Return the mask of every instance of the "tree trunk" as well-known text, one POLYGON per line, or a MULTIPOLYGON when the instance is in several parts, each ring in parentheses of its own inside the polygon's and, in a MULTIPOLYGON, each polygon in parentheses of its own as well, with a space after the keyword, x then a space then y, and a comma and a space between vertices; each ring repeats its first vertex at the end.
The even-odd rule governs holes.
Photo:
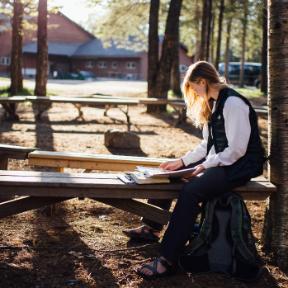
POLYGON ((224 5, 224 1, 226 0, 221 0, 219 8, 218 24, 218 28, 217 43, 216 53, 215 66, 217 70, 218 68, 218 67, 220 60, 221 44, 222 32, 223 16, 225 7, 224 5))
POLYGON ((240 72, 239 86, 242 87, 244 87, 244 78, 245 70, 244 66, 245 62, 246 41, 247 30, 248 14, 248 0, 243 0, 243 11, 244 13, 242 23, 243 26, 242 33, 241 49, 240 72))
POLYGON ((262 64, 260 82, 261 87, 260 85, 261 92, 263 92, 266 96, 267 94, 267 0, 264 0, 263 14, 263 18, 262 21, 263 21, 262 25, 263 29, 262 38, 262 52, 261 59, 262 64))
MULTIPOLYGON (((150 6, 149 19, 149 25, 148 48, 148 97, 152 98, 156 96, 156 83, 157 75, 159 60, 159 45, 158 30, 159 14, 159 10, 160 0, 151 0, 150 6)), ((149 113, 155 111, 155 106, 151 105, 147 105, 147 112, 149 113)))
POLYGON ((230 43, 231 35, 232 21, 232 17, 229 17, 227 21, 228 21, 227 26, 226 38, 225 51, 225 59, 224 75, 226 79, 226 80, 229 84, 229 71, 228 66, 229 68, 230 54, 230 43))
POLYGON ((215 38, 214 32, 215 24, 215 13, 212 13, 211 26, 211 38, 210 36, 211 41, 210 48, 210 54, 209 61, 212 63, 214 63, 215 58, 214 56, 214 52, 215 48, 214 50, 215 44, 214 46, 215 38))
MULTIPOLYGON (((154 95, 158 98, 167 99, 167 93, 169 89, 170 85, 170 79, 172 64, 175 58, 178 57, 179 51, 178 49, 179 45, 179 40, 177 36, 179 28, 179 20, 181 8, 182 0, 171 0, 168 13, 163 43, 162 50, 157 77, 156 94, 154 95)), ((158 106, 157 109, 159 111, 166 111, 166 105, 162 106, 158 106)))
POLYGON ((181 98, 182 95, 180 85, 181 81, 180 77, 179 62, 179 56, 178 58, 177 55, 172 64, 171 77, 171 88, 173 92, 174 96, 178 97, 176 98, 181 98))
POLYGON ((195 2, 195 23, 196 35, 195 33, 196 38, 195 51, 194 56, 194 60, 197 61, 200 59, 201 49, 201 26, 198 24, 201 23, 201 14, 202 16, 201 8, 201 4, 198 3, 201 1, 197 0, 195 2))
MULTIPOLYGON (((14 0, 13 7, 12 31, 12 38, 11 61, 10 72, 11 82, 10 91, 10 95, 16 95, 23 91, 23 87, 22 64, 22 49, 23 27, 23 17, 24 9, 21 0, 14 0)), ((6 111, 8 118, 12 120, 20 120, 16 112, 16 104, 8 104, 9 108, 6 111)))
POLYGON ((180 46, 179 41, 179 28, 177 31, 177 44, 178 42, 177 49, 178 53, 176 54, 172 64, 171 75, 171 88, 173 92, 173 93, 176 97, 181 98, 180 78, 179 61, 179 50, 180 46))
POLYGON ((288 227, 288 161, 287 157, 288 153, 288 122, 287 118, 288 112, 288 92, 287 88, 288 66, 288 53, 287 49, 288 31, 288 1, 274 0, 268 2, 268 63, 269 70, 268 77, 268 98, 269 110, 268 121, 269 125, 268 130, 268 144, 271 157, 269 171, 270 177, 270 181, 277 186, 277 193, 271 196, 266 217, 266 225, 265 237, 265 248, 273 252, 278 265, 283 271, 288 272, 288 239, 287 235, 288 227))
POLYGON ((46 89, 48 73, 48 56, 47 33, 47 0, 39 0, 38 9, 38 23, 37 46, 37 53, 36 76, 36 84, 34 94, 38 96, 46 96, 46 89))
POLYGON ((206 55, 207 57, 207 51, 206 53, 207 45, 207 34, 208 26, 207 28, 208 23, 207 18, 208 20, 208 1, 210 0, 203 0, 202 9, 201 33, 201 38, 199 58, 201 60, 207 60, 206 55))
POLYGON ((212 0, 207 0, 207 16, 208 14, 207 23, 206 39, 207 39, 206 43, 206 47, 205 51, 206 53, 205 58, 208 62, 210 59, 210 48, 211 40, 212 22, 213 15, 212 12, 212 0))
POLYGON ((153 89, 155 89, 157 72, 159 57, 159 45, 158 32, 159 10, 159 0, 151 0, 150 6, 149 21, 149 25, 148 48, 148 97, 155 97, 153 89))

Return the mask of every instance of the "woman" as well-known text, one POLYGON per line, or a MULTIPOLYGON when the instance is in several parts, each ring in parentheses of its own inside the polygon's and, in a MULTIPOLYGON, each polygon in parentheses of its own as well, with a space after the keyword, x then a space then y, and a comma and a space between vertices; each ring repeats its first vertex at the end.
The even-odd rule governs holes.
MULTIPOLYGON (((203 140, 194 150, 189 152, 181 158, 161 164, 161 169, 174 170, 193 164, 197 169, 189 176, 189 181, 184 184, 173 212, 167 229, 161 242, 160 257, 138 269, 137 273, 143 277, 149 279, 166 276, 175 272, 178 258, 190 236, 197 216, 200 211, 200 203, 225 193, 234 188, 244 184, 252 178, 261 175, 263 171, 264 152, 259 135, 256 114, 248 100, 229 87, 221 80, 217 71, 209 62, 199 61, 189 67, 183 82, 183 90, 188 112, 196 127, 203 127, 203 140)), ((154 230, 146 225, 134 230, 134 234, 142 235, 144 230, 151 232, 156 237, 160 236, 154 230)), ((168 201, 165 206, 170 207, 168 201)), ((162 201, 161 206, 164 206, 162 201)))

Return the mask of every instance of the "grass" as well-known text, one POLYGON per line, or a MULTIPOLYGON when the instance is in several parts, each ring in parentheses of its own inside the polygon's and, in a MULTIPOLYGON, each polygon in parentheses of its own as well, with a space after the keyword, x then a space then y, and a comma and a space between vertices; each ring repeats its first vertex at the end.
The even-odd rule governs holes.
MULTIPOLYGON (((0 87, 0 97, 6 97, 10 96, 9 89, 8 85, 7 87, 0 87)), ((33 91, 34 90, 30 89, 24 87, 22 91, 17 94, 23 96, 28 96, 33 95, 33 91)))
MULTIPOLYGON (((3 86, 1 87, 0 85, 0 97, 9 97, 10 95, 9 90, 9 86, 3 86)), ((32 89, 26 88, 24 87, 22 91, 17 94, 18 95, 25 96, 29 96, 34 95, 34 90, 32 89)), ((56 94, 52 92, 48 91, 47 94, 49 96, 55 96, 56 94)))
MULTIPOLYGON (((234 89, 241 94, 246 97, 250 99, 252 98, 265 97, 266 97, 266 95, 260 91, 261 90, 253 87, 249 88, 240 88, 236 86, 232 88, 234 89)), ((177 97, 178 96, 174 94, 172 90, 169 90, 168 93, 168 99, 173 99, 177 98, 177 97)), ((179 99, 181 99, 182 98, 178 98, 179 99)))
POLYGON ((266 97, 266 96, 262 91, 261 93, 260 89, 252 88, 243 88, 235 87, 234 89, 241 94, 246 97, 250 99, 251 98, 266 97))

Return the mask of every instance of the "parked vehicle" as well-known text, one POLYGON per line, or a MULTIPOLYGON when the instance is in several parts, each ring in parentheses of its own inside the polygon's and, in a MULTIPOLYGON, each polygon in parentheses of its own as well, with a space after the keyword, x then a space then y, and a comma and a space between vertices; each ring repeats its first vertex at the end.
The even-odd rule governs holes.
MULTIPOLYGON (((244 67, 244 84, 246 85, 259 87, 260 85, 261 67, 261 63, 249 62, 245 62, 244 67)), ((235 84, 239 84, 240 80, 240 67, 241 63, 239 62, 230 62, 228 68, 228 77, 229 83, 235 84)), ((218 70, 221 75, 224 76, 224 71, 225 63, 219 63, 219 67, 218 70)))
POLYGON ((96 78, 96 76, 93 72, 87 71, 77 71, 79 72, 74 72, 60 73, 58 72, 56 77, 54 78, 57 79, 62 79, 79 80, 92 80, 96 78))

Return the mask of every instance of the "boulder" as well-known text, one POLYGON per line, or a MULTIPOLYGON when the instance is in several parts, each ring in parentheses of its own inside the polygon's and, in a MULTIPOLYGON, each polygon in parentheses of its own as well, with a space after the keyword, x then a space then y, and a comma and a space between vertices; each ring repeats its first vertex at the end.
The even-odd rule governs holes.
POLYGON ((140 137, 136 134, 132 132, 128 131, 122 131, 114 129, 110 129, 104 133, 104 144, 106 147, 113 148, 140 148, 140 137))

